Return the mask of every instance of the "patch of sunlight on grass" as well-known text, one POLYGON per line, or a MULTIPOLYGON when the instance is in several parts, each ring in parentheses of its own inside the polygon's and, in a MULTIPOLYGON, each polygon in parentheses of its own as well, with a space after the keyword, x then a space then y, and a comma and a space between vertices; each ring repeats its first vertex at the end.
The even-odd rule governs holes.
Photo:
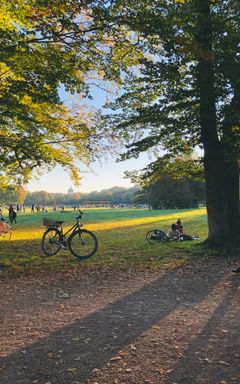
POLYGON ((101 231, 102 230, 117 228, 133 226, 144 225, 151 223, 160 223, 166 221, 170 221, 175 222, 181 215, 181 219, 193 219, 196 217, 204 215, 206 213, 206 209, 205 208, 201 208, 201 209, 189 211, 188 212, 174 213, 168 214, 163 216, 155 217, 157 216, 148 217, 144 217, 135 219, 131 219, 122 221, 115 221, 100 223, 92 224, 88 225, 88 229, 93 230, 101 231))
MULTIPOLYGON (((180 216, 182 220, 191 221, 198 217, 206 214, 206 208, 202 208, 184 212, 176 212, 164 215, 145 217, 135 218, 131 218, 123 220, 107 221, 95 223, 85 224, 83 227, 92 231, 103 231, 120 228, 127 227, 132 227, 151 224, 152 223, 157 223, 161 226, 162 223, 167 222, 175 222, 180 216)), ((32 240, 41 239, 42 235, 46 228, 40 225, 39 227, 23 228, 17 228, 13 227, 13 231, 11 241, 26 240, 32 240)), ((64 227, 64 231, 68 230, 71 226, 67 225, 64 227)))
MULTIPOLYGON (((158 244, 152 245, 146 241, 146 233, 150 230, 157 228, 167 231, 172 223, 180 217, 183 222, 185 232, 191 234, 199 234, 202 240, 206 237, 207 231, 206 212, 204 208, 184 211, 150 211, 146 210, 138 211, 131 210, 127 211, 107 211, 108 215, 103 215, 102 211, 94 211, 87 213, 83 218, 84 227, 94 232, 98 238, 99 246, 97 253, 89 260, 84 261, 84 265, 88 266, 95 265, 127 266, 136 265, 142 265, 152 267, 156 267, 160 265, 176 266, 189 262, 194 255, 194 249, 197 242, 174 242, 163 245, 158 244)), ((42 224, 42 216, 27 214, 19 217, 17 224, 13 226, 13 232, 11 240, 6 240, 0 239, 0 262, 8 266, 10 270, 22 270, 40 268, 51 268, 75 265, 80 262, 71 255, 69 251, 61 251, 52 257, 44 257, 41 247, 41 239, 45 228, 42 224)), ((65 232, 69 227, 70 223, 74 224, 76 213, 72 213, 63 218, 60 213, 58 216, 65 220, 64 227, 65 232)))

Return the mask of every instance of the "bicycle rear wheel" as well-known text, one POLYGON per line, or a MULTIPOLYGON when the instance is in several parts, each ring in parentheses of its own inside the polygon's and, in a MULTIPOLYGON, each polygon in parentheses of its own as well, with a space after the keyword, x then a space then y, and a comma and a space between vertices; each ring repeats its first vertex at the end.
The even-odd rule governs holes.
POLYGON ((61 247, 60 245, 61 235, 60 231, 56 228, 48 228, 44 233, 42 239, 41 246, 43 251, 46 256, 52 256, 56 254, 59 251, 61 247))
POLYGON ((90 258, 92 256, 96 253, 98 246, 98 242, 96 236, 91 232, 85 229, 81 229, 73 233, 69 239, 69 243, 68 244, 70 250, 73 255, 81 260, 90 258))
POLYGON ((156 230, 152 230, 146 233, 146 239, 149 243, 154 244, 159 243, 163 244, 165 243, 170 239, 167 236, 165 232, 161 231, 162 230, 154 229, 156 230))

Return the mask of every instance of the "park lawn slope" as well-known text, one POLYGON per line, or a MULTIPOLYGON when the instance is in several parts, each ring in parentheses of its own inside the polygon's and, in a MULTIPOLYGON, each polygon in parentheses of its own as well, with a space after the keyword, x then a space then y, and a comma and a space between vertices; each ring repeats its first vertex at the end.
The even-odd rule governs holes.
MULTIPOLYGON (((95 233, 99 241, 99 248, 97 254, 91 259, 83 263, 85 266, 102 265, 114 266, 118 265, 158 265, 162 263, 179 261, 183 262, 190 257, 193 248, 197 242, 189 242, 170 244, 163 246, 159 245, 153 246, 147 243, 145 238, 146 232, 154 228, 159 228, 165 231, 169 229, 171 224, 176 221, 179 217, 182 219, 186 233, 197 234, 203 239, 206 237, 207 229, 205 208, 200 209, 183 211, 157 211, 125 209, 123 210, 86 210, 84 214, 84 226, 95 233)), ((63 214, 50 212, 43 214, 27 214, 19 215, 17 223, 14 228, 11 240, 7 241, 0 240, 0 262, 9 269, 14 270, 20 270, 36 268, 54 267, 66 267, 70 265, 76 265, 77 260, 68 252, 62 251, 53 257, 44 258, 41 249, 41 238, 45 228, 42 226, 42 217, 56 218, 58 220, 63 219, 66 223, 65 228, 68 228, 70 223, 74 223, 77 212, 73 211, 63 214)))

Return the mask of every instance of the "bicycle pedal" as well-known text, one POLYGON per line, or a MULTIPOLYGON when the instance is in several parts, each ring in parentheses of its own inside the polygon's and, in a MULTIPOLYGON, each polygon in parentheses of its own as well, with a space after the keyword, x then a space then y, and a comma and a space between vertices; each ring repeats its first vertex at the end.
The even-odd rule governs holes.
POLYGON ((64 250, 67 250, 68 248, 68 247, 62 244, 60 244, 60 248, 64 250))

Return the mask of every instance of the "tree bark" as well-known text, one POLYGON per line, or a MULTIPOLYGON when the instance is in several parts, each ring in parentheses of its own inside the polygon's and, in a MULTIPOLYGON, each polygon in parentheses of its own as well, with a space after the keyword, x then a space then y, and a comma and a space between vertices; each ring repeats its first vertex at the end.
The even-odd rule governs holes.
POLYGON ((240 216, 239 212, 240 208, 239 199, 239 166, 237 160, 225 161, 224 165, 225 177, 225 189, 228 208, 229 222, 230 231, 232 239, 236 239, 238 243, 240 240, 240 216))
POLYGON ((204 148, 204 167, 206 186, 206 202, 208 217, 208 241, 215 245, 219 245, 227 241, 230 236, 230 227, 226 194, 224 172, 224 161, 222 147, 218 136, 216 114, 214 76, 214 54, 212 46, 212 24, 209 0, 195 0, 197 17, 197 26, 196 39, 198 46, 197 84, 199 92, 200 106, 200 116, 201 138, 204 148))
POLYGON ((225 113, 225 117, 223 125, 222 148, 223 146, 224 164, 225 188, 228 210, 230 230, 233 238, 240 242, 240 218, 239 189, 239 169, 238 152, 236 142, 236 136, 234 129, 239 126, 240 116, 240 90, 235 90, 234 95, 230 104, 226 108, 225 113))

